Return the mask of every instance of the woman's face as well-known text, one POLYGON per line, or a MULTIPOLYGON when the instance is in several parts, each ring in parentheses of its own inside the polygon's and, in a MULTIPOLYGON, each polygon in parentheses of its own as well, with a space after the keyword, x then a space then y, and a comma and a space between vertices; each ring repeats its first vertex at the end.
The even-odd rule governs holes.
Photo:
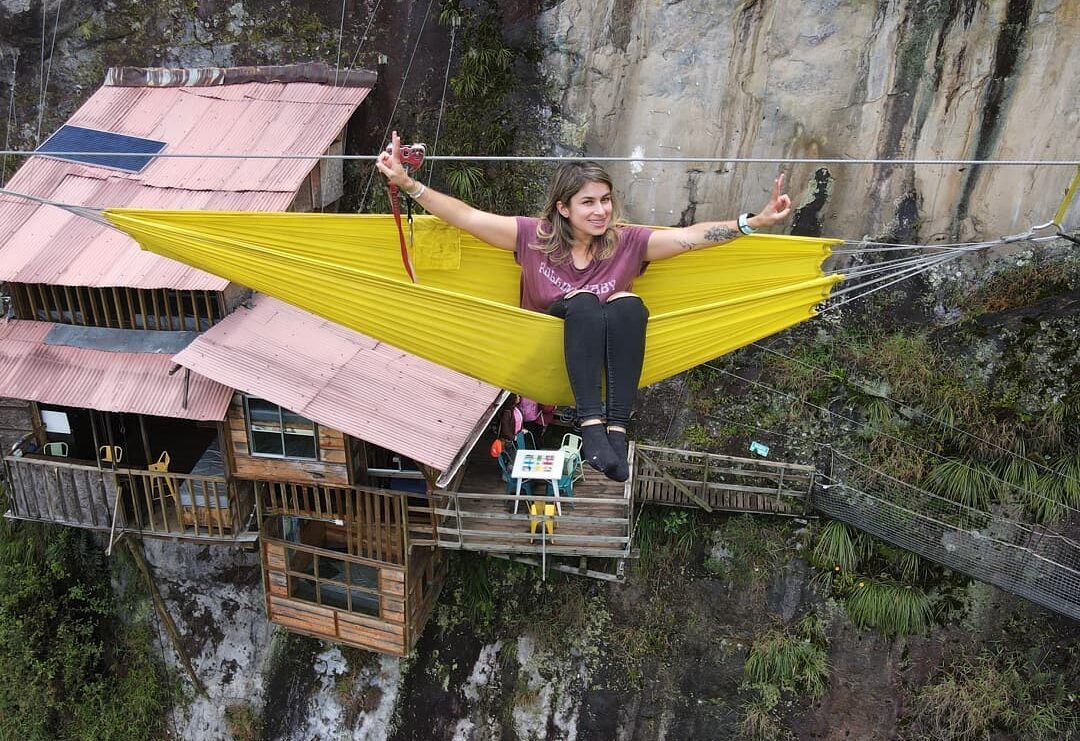
POLYGON ((602 235, 608 227, 612 213, 611 190, 607 184, 600 182, 588 182, 576 193, 571 197, 569 205, 558 201, 557 207, 561 215, 569 221, 575 237, 589 241, 594 237, 602 235))

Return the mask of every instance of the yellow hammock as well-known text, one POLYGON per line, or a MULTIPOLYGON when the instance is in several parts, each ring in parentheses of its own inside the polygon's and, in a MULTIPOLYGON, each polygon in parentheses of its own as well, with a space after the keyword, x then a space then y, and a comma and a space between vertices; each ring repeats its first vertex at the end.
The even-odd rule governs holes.
MULTIPOLYGON (((175 211, 118 208, 104 210, 105 217, 147 249, 272 296, 408 352, 543 403, 573 404, 563 358, 561 320, 519 308, 519 270, 510 251, 496 249, 431 216, 416 217, 412 256, 420 284, 410 284, 402 265, 394 220, 388 215, 175 211)), ((642 385, 651 384, 812 317, 840 276, 824 276, 821 266, 836 240, 754 235, 721 247, 693 252, 650 265, 633 286, 651 310, 642 385)))

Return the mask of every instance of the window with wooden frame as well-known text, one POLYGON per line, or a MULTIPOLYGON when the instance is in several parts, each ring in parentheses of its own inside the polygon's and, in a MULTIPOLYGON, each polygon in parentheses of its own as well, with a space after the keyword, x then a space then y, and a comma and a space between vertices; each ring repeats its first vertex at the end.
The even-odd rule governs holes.
POLYGON ((318 460, 318 427, 313 421, 270 402, 256 397, 244 396, 245 417, 248 433, 250 454, 254 456, 318 460))
POLYGON ((381 598, 379 592, 380 569, 373 565, 359 562, 338 551, 344 542, 344 526, 337 523, 292 516, 275 516, 267 525, 267 534, 281 538, 285 544, 287 589, 289 597, 331 608, 376 617, 381 616, 381 598))

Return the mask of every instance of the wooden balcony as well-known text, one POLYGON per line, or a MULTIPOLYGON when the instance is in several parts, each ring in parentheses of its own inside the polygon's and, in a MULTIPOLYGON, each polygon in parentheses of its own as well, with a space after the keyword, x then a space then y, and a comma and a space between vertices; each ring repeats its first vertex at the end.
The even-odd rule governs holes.
POLYGON ((406 563, 409 549, 404 522, 407 516, 407 497, 399 492, 352 486, 348 487, 301 482, 257 481, 256 485, 260 510, 260 518, 281 515, 336 522, 342 527, 344 540, 342 546, 348 554, 378 562, 397 565, 406 563))
POLYGON ((406 541, 407 494, 370 488, 259 481, 257 485, 262 561, 268 619, 296 632, 387 654, 405 656, 415 644, 432 609, 445 577, 445 560, 438 548, 420 547, 406 541))
MULTIPOLYGON (((585 468, 585 478, 574 484, 572 497, 559 497, 563 513, 548 517, 530 515, 529 503, 557 504, 554 496, 518 497, 508 492, 495 461, 483 456, 471 458, 459 492, 438 492, 433 495, 433 525, 426 526, 416 515, 410 521, 410 540, 416 543, 428 543, 443 548, 513 554, 544 554, 552 556, 578 556, 623 558, 629 556, 633 513, 632 484, 634 472, 626 483, 613 482, 590 468, 585 468), (548 536, 543 531, 546 519, 554 531, 548 536), (512 511, 516 501, 518 513, 512 511)), ((542 491, 540 482, 536 482, 536 491, 542 491)))
POLYGON ((254 540, 256 533, 246 530, 252 511, 251 488, 229 482, 225 477, 174 473, 156 473, 144 469, 99 467, 93 462, 41 456, 5 456, 4 467, 10 486, 10 517, 56 523, 114 533, 132 532, 147 536, 203 542, 230 542, 254 540))

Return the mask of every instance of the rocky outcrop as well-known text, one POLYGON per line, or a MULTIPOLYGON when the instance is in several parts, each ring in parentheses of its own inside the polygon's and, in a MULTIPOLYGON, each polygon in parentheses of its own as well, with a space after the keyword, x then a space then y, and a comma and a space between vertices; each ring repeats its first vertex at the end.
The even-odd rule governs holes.
MULTIPOLYGON (((562 146, 589 154, 691 157, 875 159, 1076 159, 1080 148, 1080 107, 1074 93, 1080 83, 1080 5, 1062 0, 883 0, 871 3, 824 0, 635 2, 564 0, 541 16, 541 31, 548 43, 544 63, 565 121, 562 146)), ((796 204, 812 206, 815 216, 795 221, 841 237, 891 236, 912 220, 903 207, 918 204, 917 235, 923 241, 997 237, 1048 220, 1057 208, 1074 168, 840 163, 828 165, 826 174, 815 164, 786 165, 796 204), (821 198, 824 182, 829 182, 827 204, 821 198)), ((615 167, 633 220, 665 224, 730 216, 763 204, 778 164, 635 163, 615 167)))

